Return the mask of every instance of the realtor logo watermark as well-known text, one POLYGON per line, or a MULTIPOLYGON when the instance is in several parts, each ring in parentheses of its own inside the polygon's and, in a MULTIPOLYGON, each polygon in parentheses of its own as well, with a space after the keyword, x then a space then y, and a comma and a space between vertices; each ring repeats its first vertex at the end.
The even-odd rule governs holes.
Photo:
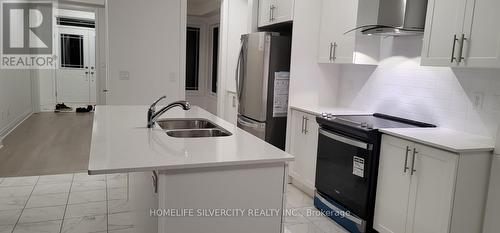
POLYGON ((0 68, 5 69, 51 69, 55 68, 56 62, 56 58, 53 40, 54 36, 54 8, 55 2, 51 1, 0 1, 2 23, 1 24, 1 63, 0 68))

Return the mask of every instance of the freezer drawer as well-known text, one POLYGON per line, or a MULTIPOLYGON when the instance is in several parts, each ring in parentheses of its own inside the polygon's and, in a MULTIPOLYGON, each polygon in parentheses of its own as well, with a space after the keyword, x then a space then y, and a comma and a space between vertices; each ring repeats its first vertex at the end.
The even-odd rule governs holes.
POLYGON ((254 121, 254 120, 247 118, 241 115, 238 115, 237 122, 237 126, 242 129, 258 137, 263 140, 265 140, 266 136, 266 123, 254 121))

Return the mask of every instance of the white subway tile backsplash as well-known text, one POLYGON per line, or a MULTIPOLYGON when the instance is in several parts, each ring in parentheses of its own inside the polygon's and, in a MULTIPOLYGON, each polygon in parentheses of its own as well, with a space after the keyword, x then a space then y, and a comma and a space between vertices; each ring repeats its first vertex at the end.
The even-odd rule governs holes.
POLYGON ((394 45, 391 49, 393 56, 388 56, 378 67, 370 69, 356 65, 343 65, 340 74, 338 101, 339 107, 348 107, 370 111, 380 112, 432 123, 440 126, 486 136, 495 136, 500 119, 500 76, 496 69, 453 69, 445 67, 426 67, 420 66, 419 54, 409 54, 402 45, 410 45, 409 41, 403 42, 400 41, 415 39, 390 39, 394 45), (483 101, 480 107, 474 107, 474 96, 479 93, 482 95, 483 101))

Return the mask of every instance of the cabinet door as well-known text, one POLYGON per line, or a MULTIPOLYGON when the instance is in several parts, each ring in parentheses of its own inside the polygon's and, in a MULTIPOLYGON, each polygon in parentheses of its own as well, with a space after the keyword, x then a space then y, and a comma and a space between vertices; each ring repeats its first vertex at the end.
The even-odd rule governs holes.
POLYGON ((305 115, 301 112, 293 110, 292 113, 291 131, 290 146, 290 153, 295 157, 294 162, 290 163, 290 175, 296 179, 301 179, 304 171, 304 165, 306 158, 303 157, 306 153, 307 144, 306 137, 304 133, 304 126, 305 122, 304 119, 305 115))
POLYGON ((465 10, 466 0, 429 0, 427 13, 423 46, 421 60, 422 65, 437 66, 456 66, 457 64, 459 45, 459 39, 461 34, 465 10), (452 57, 454 58, 452 62, 452 57))
POLYGON ((375 206, 374 223, 374 229, 381 233, 404 233, 407 220, 409 192, 410 192, 410 174, 409 167, 411 162, 410 160, 413 143, 385 135, 383 135, 381 146, 378 180, 375 206))
POLYGON ((290 144, 290 152, 295 158, 294 162, 290 166, 290 175, 304 185, 313 190, 315 186, 316 160, 318 135, 318 125, 315 120, 315 116, 297 111, 292 111, 292 128, 290 144))
POLYGON ((285 22, 293 20, 294 0, 275 0, 276 4, 275 3, 275 8, 273 12, 273 23, 278 23, 285 22))
POLYGON ((271 23, 271 5, 274 4, 275 0, 260 0, 258 1, 259 5, 258 25, 260 27, 270 25, 271 23))
POLYGON ((316 163, 317 157, 318 135, 319 126, 316 121, 316 117, 307 113, 305 116, 305 132, 307 144, 305 149, 306 151, 304 157, 305 157, 304 172, 304 179, 305 184, 311 187, 315 187, 316 163))
POLYGON ((500 1, 496 0, 476 0, 474 1, 467 1, 467 8, 463 33, 466 39, 463 46, 463 56, 465 60, 459 65, 469 67, 487 67, 496 68, 500 67, 500 29, 496 23, 500 22, 500 1))
POLYGON ((458 161, 458 155, 444 151, 417 144, 415 147, 414 172, 412 176, 409 207, 410 211, 408 216, 407 233, 448 233, 451 219, 454 191, 458 161))
POLYGON ((318 63, 352 63, 355 46, 355 33, 343 34, 346 32, 356 27, 357 14, 358 4, 357 0, 350 1, 340 0, 322 0, 320 31, 318 49, 318 63))

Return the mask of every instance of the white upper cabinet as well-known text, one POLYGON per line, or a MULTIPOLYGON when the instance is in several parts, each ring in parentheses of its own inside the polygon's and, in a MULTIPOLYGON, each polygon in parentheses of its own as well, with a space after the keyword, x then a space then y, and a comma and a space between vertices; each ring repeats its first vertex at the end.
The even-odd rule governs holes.
POLYGON ((258 23, 258 27, 262 27, 280 23, 291 21, 293 20, 294 0, 259 0, 259 8, 258 23))
POLYGON ((457 154, 387 135, 382 136, 374 220, 374 229, 381 233, 461 233, 480 232, 483 220, 482 215, 485 206, 489 168, 491 161, 491 152, 470 152, 457 154))
POLYGON ((474 0, 470 1, 462 0, 429 0, 427 14, 423 47, 422 52, 422 65, 435 66, 462 67, 489 67, 496 68, 500 67, 500 28, 491 24, 500 21, 500 1, 496 0, 474 0))
POLYGON ((320 32, 318 44, 318 63, 325 63, 354 64, 377 64, 379 55, 379 45, 380 41, 378 37, 362 35, 359 31, 347 32, 358 26, 358 0, 352 0, 348 1, 342 0, 322 0, 321 15, 320 32))

